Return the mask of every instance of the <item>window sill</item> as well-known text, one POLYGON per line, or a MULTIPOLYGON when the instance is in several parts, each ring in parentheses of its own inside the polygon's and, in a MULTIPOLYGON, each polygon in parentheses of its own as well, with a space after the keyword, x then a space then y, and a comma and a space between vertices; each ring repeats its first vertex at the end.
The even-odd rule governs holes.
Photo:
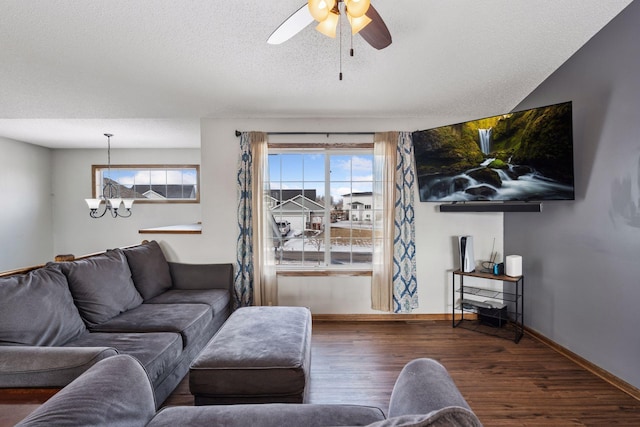
POLYGON ((175 225, 169 226, 140 229, 139 234, 202 234, 202 223, 197 223, 195 224, 175 225))
POLYGON ((276 272, 276 276, 289 277, 320 277, 341 276, 358 277, 356 276, 368 277, 372 276, 372 270, 362 270, 344 269, 332 270, 328 269, 308 270, 299 269, 297 270, 280 270, 276 272))

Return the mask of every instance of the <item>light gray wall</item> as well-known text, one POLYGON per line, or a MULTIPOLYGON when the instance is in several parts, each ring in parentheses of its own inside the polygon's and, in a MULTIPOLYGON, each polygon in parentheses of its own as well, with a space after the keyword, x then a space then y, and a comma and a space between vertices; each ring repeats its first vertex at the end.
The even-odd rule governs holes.
POLYGON ((53 244, 52 234, 51 161, 51 153, 49 149, 0 137, 0 271, 15 269, 44 263, 50 260, 53 244))
POLYGON ((592 39, 518 106, 517 110, 573 100, 575 182, 577 191, 575 202, 545 203, 541 214, 505 214, 505 252, 523 255, 525 282, 525 324, 636 387, 640 387, 640 341, 638 331, 640 320, 640 131, 640 52, 637 45, 640 38, 640 2, 635 1, 592 39))
MULTIPOLYGON (((180 261, 180 254, 188 254, 198 237, 194 235, 138 234, 138 230, 144 228, 193 223, 201 221, 201 204, 142 204, 134 203, 132 216, 128 218, 111 218, 108 214, 99 219, 91 219, 84 198, 91 198, 91 164, 106 164, 106 150, 88 149, 53 149, 53 170, 52 177, 54 191, 53 256, 57 254, 71 254, 80 255, 139 243, 145 239, 154 239, 159 241, 167 251, 169 257, 175 261, 180 261)), ((155 149, 151 150, 131 149, 111 149, 111 164, 200 164, 200 149, 155 149)), ((206 187, 201 181, 201 190, 206 187)))

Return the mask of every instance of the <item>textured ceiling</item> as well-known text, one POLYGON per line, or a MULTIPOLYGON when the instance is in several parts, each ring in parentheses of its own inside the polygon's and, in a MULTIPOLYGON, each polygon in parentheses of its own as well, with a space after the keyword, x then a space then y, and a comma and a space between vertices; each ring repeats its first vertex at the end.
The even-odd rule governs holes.
POLYGON ((266 2, 207 0, 178 1, 160 0, 0 0, 0 136, 55 148, 104 147, 104 131, 116 134, 119 147, 199 147, 199 118, 392 117, 464 117, 472 119, 509 111, 632 1, 628 0, 395 0, 371 0, 391 31, 393 44, 380 52, 370 47, 359 35, 353 38, 355 57, 347 56, 350 42, 346 26, 342 46, 343 80, 339 82, 340 40, 327 38, 310 26, 282 45, 268 45, 265 40, 279 24, 302 5, 305 0, 285 0, 266 2))

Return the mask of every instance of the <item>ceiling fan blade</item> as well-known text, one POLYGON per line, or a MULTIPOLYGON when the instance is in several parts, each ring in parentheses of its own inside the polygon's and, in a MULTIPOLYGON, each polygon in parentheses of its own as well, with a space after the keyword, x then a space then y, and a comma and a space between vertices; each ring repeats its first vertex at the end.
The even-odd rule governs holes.
POLYGON ((392 42, 392 38, 386 25, 374 7, 371 4, 366 14, 372 21, 358 33, 373 47, 379 50, 388 47, 392 42))
POLYGON ((270 36, 266 42, 270 44, 280 44, 288 40, 306 27, 314 21, 314 19, 308 9, 307 3, 306 3, 283 22, 270 36))

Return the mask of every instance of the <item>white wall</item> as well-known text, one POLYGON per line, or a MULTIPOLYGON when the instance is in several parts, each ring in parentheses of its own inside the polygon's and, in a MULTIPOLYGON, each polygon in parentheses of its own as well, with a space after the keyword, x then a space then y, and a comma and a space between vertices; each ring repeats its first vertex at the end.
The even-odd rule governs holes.
MULTIPOLYGON (((208 188, 202 199, 202 217, 204 229, 200 249, 205 252, 213 259, 234 262, 237 235, 236 218, 236 172, 239 149, 239 139, 234 135, 235 130, 288 131, 362 131, 411 130, 422 129, 456 122, 454 118, 438 119, 346 119, 324 120, 296 119, 238 119, 234 120, 202 119, 202 178, 208 188)), ((451 278, 450 270, 457 266, 455 237, 462 234, 474 235, 475 251, 477 259, 489 259, 494 237, 495 247, 502 257, 502 213, 441 213, 437 211, 437 204, 420 203, 416 193, 416 237, 417 267, 420 308, 415 313, 449 313, 451 305, 451 278)), ((309 306, 315 314, 349 313, 353 314, 374 313, 370 308, 369 279, 358 277, 286 277, 279 278, 280 294, 280 304, 309 306)), ((290 140, 297 137, 271 136, 270 141, 290 140)), ((328 140, 324 135, 315 138, 320 141, 328 140)), ((368 137, 349 137, 349 141, 368 137)), ((339 141, 340 137, 332 137, 332 141, 339 141)), ((313 142, 306 135, 304 141, 313 142)))
POLYGON ((505 247, 508 252, 522 254, 525 274, 525 324, 636 387, 640 387, 640 341, 637 328, 640 322, 640 169, 640 58, 638 47, 640 36, 640 2, 633 2, 519 105, 517 109, 529 108, 569 100, 573 100, 575 182, 577 191, 575 202, 546 203, 541 215, 505 214, 505 247))
MULTIPOLYGON (((197 223, 201 220, 201 204, 142 204, 134 203, 132 216, 128 218, 111 218, 108 214, 99 219, 90 218, 88 209, 84 200, 91 197, 91 164, 106 164, 106 150, 88 149, 53 149, 53 181, 54 194, 53 249, 52 255, 68 253, 78 255, 139 243, 145 239, 155 239, 162 243, 172 260, 179 261, 183 255, 189 257, 191 253, 197 254, 197 249, 191 247, 199 240, 197 235, 138 234, 138 229, 145 228, 181 224, 197 223)), ((200 151, 196 149, 160 149, 146 150, 124 149, 117 150, 111 149, 111 164, 200 164, 200 151)), ((205 189, 205 185, 201 183, 201 192, 205 189)))
POLYGON ((15 269, 44 263, 50 260, 53 245, 52 238, 51 157, 51 153, 48 149, 0 137, 0 271, 15 269))

